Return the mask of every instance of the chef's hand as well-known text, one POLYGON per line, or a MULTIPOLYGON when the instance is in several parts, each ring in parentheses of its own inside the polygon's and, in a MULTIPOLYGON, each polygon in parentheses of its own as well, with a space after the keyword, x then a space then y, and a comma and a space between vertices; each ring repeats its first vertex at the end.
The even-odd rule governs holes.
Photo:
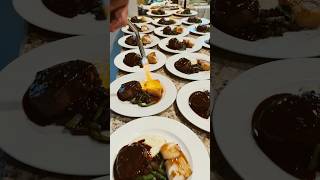
POLYGON ((126 25, 127 24, 128 12, 128 0, 111 0, 110 5, 110 9, 109 7, 111 17, 110 18, 110 31, 113 32, 117 30, 119 28, 126 25))

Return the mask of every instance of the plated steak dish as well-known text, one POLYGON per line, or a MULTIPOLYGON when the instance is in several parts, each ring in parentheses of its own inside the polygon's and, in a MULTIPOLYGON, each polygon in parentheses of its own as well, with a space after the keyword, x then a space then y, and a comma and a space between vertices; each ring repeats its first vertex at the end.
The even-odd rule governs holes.
POLYGON ((192 174, 192 170, 190 165, 185 155, 182 151, 178 144, 165 142, 167 141, 161 137, 151 136, 147 136, 142 139, 135 142, 122 147, 118 153, 113 166, 114 180, 173 180, 177 179, 182 180, 187 180, 192 174))
POLYGON ((207 33, 210 32, 210 25, 200 25, 196 27, 196 31, 203 33, 207 33))
POLYGON ((209 62, 204 60, 200 60, 192 61, 186 58, 182 58, 180 59, 174 63, 174 67, 179 71, 186 74, 192 74, 197 73, 203 71, 210 71, 210 64, 209 62))
POLYGON ((169 40, 168 43, 167 47, 174 50, 186 50, 186 48, 192 48, 194 44, 188 40, 185 40, 184 38, 184 40, 180 42, 177 38, 173 38, 169 40))
POLYGON ((172 19, 166 18, 161 18, 158 22, 159 24, 166 25, 171 25, 176 23, 176 21, 172 19))
POLYGON ((198 23, 198 24, 202 23, 202 22, 201 18, 197 17, 189 17, 187 20, 187 22, 192 23, 198 23))
POLYGON ((183 33, 183 27, 179 26, 172 28, 169 26, 165 27, 163 30, 163 34, 168 35, 178 35, 182 33, 183 33))
POLYGON ((23 98, 23 105, 25 113, 31 121, 40 126, 56 125, 63 126, 75 135, 88 135, 94 139, 106 144, 110 140, 101 132, 109 130, 109 93, 107 89, 102 86, 102 81, 96 68, 93 64, 87 62, 82 60, 74 60, 50 67, 41 71, 37 72, 35 79, 27 90, 23 98))
POLYGON ((141 17, 136 16, 132 17, 131 17, 130 21, 133 23, 145 23, 146 21, 145 17, 141 17))
POLYGON ((130 81, 123 84, 122 84, 117 93, 119 100, 124 101, 129 101, 133 104, 136 104, 142 107, 146 107, 154 104, 160 101, 162 97, 164 91, 162 86, 159 80, 154 80, 152 79, 145 82, 134 81, 130 81))

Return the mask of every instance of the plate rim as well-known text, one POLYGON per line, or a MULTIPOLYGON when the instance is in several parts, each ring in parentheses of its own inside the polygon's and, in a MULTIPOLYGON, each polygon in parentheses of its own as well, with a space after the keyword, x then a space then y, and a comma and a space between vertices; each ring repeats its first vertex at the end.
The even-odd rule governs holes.
POLYGON ((205 39, 206 41, 208 37, 209 38, 208 41, 210 38, 210 32, 209 34, 198 37, 199 42, 202 43, 203 47, 207 48, 208 49, 212 48, 210 46, 210 44, 205 43, 205 39))
MULTIPOLYGON (((262 53, 265 51, 261 51, 253 53, 244 50, 249 48, 237 48, 230 46, 229 47, 225 46, 225 44, 220 42, 216 40, 213 40, 212 42, 214 46, 218 47, 225 50, 236 53, 241 55, 245 55, 251 57, 257 57, 271 59, 287 59, 306 58, 312 58, 316 57, 320 55, 319 51, 319 49, 317 53, 315 52, 312 53, 314 54, 306 55, 302 55, 302 54, 295 56, 297 55, 289 55, 291 54, 283 55, 279 55, 271 53, 272 54, 268 54, 262 53)), ((211 32, 220 34, 217 36, 222 37, 224 37, 230 39, 231 39, 235 42, 237 42, 243 44, 250 43, 250 41, 243 40, 230 35, 222 31, 215 27, 212 27, 212 31, 211 32)))
MULTIPOLYGON (((221 129, 224 125, 223 125, 232 113, 229 113, 226 119, 224 108, 230 104, 230 98, 233 98, 233 103, 236 96, 244 99, 242 96, 245 91, 237 89, 237 93, 234 89, 241 84, 248 84, 255 79, 262 77, 265 83, 266 78, 272 78, 267 76, 272 72, 278 74, 281 72, 285 77, 281 77, 281 80, 276 79, 281 83, 283 79, 288 79, 290 75, 299 73, 299 75, 304 74, 296 69, 302 70, 300 67, 307 68, 309 73, 304 77, 300 77, 300 81, 306 80, 306 77, 315 76, 315 72, 319 74, 317 69, 320 65, 319 58, 292 58, 290 59, 280 60, 267 63, 257 66, 241 74, 227 85, 222 91, 217 99, 213 113, 215 120, 211 120, 217 143, 222 153, 233 169, 243 178, 267 180, 270 179, 278 179, 281 175, 281 179, 292 180, 296 180, 296 178, 286 172, 272 162, 255 143, 249 131, 245 136, 250 136, 250 147, 250 157, 254 154, 254 158, 246 158, 245 162, 243 158, 248 157, 249 156, 242 153, 249 150, 247 149, 241 153, 229 149, 242 142, 239 142, 232 144, 231 140, 225 139, 225 133, 221 129), (257 163, 260 164, 258 169, 255 169, 255 172, 246 170, 250 167, 258 167, 257 163), (282 69, 287 68, 284 75, 282 69), (312 73, 309 71, 311 67, 312 73), (266 173, 266 169, 270 169, 266 173), (222 122, 221 117, 224 117, 222 122), (291 66, 295 64, 295 67, 291 66)), ((298 83, 298 79, 291 79, 290 82, 298 83)), ((253 88, 250 86, 257 86, 251 83, 251 85, 246 87, 247 90, 253 88)), ((272 87, 276 89, 280 87, 272 87)), ((264 98, 267 98, 265 93, 264 98)), ((293 77, 299 76, 297 74, 293 77)), ((259 102, 263 100, 262 98, 259 102)), ((250 103, 252 103, 251 99, 250 103)))

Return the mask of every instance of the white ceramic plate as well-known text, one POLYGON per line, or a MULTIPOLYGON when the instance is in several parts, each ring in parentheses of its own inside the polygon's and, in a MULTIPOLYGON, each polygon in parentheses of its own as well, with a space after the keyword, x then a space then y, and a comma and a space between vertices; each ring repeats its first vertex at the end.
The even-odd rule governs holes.
POLYGON ((191 131, 191 130, 181 123, 180 123, 175 120, 157 116, 151 116, 137 119, 130 122, 121 127, 117 130, 111 135, 112 142, 111 143, 110 158, 111 156, 110 167, 110 174, 111 180, 113 180, 113 175, 112 168, 117 155, 120 149, 124 146, 134 142, 138 137, 138 139, 146 135, 152 135, 159 136, 165 138, 169 142, 174 142, 178 144, 181 148, 189 162, 191 166, 193 171, 192 175, 188 180, 210 180, 210 161, 208 153, 205 147, 196 134, 191 131))
POLYGON ((31 122, 25 114, 22 105, 22 99, 25 92, 33 81, 37 72, 57 64, 68 61, 78 59, 82 59, 93 63, 104 61, 106 55, 105 50, 109 41, 106 36, 83 36, 79 37, 68 38, 44 45, 20 57, 11 63, 4 69, 0 73, 1 92, 0 97, 0 148, 16 159, 28 165, 48 171, 64 174, 81 175, 104 175, 109 173, 109 168, 106 162, 109 162, 109 145, 97 143, 86 136, 73 136, 69 133, 63 133, 63 127, 51 126, 41 127, 31 122))
POLYGON ((167 11, 166 9, 165 14, 161 15, 157 15, 152 13, 151 10, 147 12, 147 15, 155 17, 165 17, 170 16, 174 13, 171 11, 167 11))
MULTIPOLYGON (((126 54, 127 55, 129 53, 135 53, 140 54, 140 53, 139 49, 132 49, 123 52, 116 56, 114 60, 115 66, 120 69, 127 72, 135 72, 144 71, 143 68, 141 68, 138 66, 131 67, 126 65, 123 61, 126 54)), ((157 50, 149 49, 145 49, 146 55, 150 54, 151 52, 155 52, 157 57, 157 63, 155 64, 151 64, 149 65, 150 71, 154 71, 162 67, 166 62, 166 56, 161 52, 157 50)))
POLYGON ((191 108, 189 104, 189 98, 191 94, 197 91, 204 91, 208 90, 210 93, 210 80, 205 80, 201 81, 194 81, 187 84, 182 87, 179 91, 177 95, 177 105, 179 109, 179 110, 186 119, 196 126, 205 131, 210 132, 210 117, 207 119, 204 118, 195 113, 191 108))
MULTIPOLYGON (((161 26, 163 27, 159 27, 154 30, 154 33, 159 36, 164 37, 174 37, 181 36, 185 36, 189 34, 189 30, 187 28, 183 27, 183 32, 181 34, 177 35, 168 35, 163 33, 163 29, 168 26, 161 26)), ((175 26, 170 26, 172 30, 174 27, 177 27, 175 26)))
POLYGON ((110 176, 105 176, 101 177, 93 179, 94 180, 110 180, 110 176))
POLYGON ((256 41, 248 41, 237 38, 227 34, 221 31, 214 27, 213 32, 215 37, 214 38, 213 45, 234 52, 241 54, 258 57, 271 58, 279 59, 286 58, 312 57, 320 55, 320 45, 319 47, 320 39, 320 29, 314 30, 295 32, 285 33, 283 37, 273 37, 256 41))
POLYGON ((181 50, 174 50, 167 47, 168 42, 171 38, 170 37, 163 39, 159 42, 159 47, 163 50, 168 51, 166 52, 177 53, 182 53, 186 52, 190 53, 195 52, 201 49, 202 48, 202 44, 197 43, 196 39, 189 37, 178 37, 180 36, 176 37, 180 42, 185 39, 188 40, 189 40, 194 44, 192 48, 188 48, 185 50, 179 51, 181 50))
POLYGON ((101 34, 105 34, 109 33, 107 29, 107 20, 99 21, 95 20, 94 16, 89 13, 84 15, 79 15, 73 18, 69 18, 63 17, 53 12, 46 7, 42 2, 42 0, 27 0, 29 1, 21 0, 13 0, 13 4, 15 9, 18 13, 20 15, 27 21, 32 24, 42 28, 48 30, 60 33, 76 35, 101 34))
POLYGON ((198 42, 202 44, 203 47, 211 49, 210 48, 210 44, 206 43, 206 41, 210 40, 210 32, 209 34, 204 36, 200 36, 198 39, 198 42))
MULTIPOLYGON (((153 22, 153 19, 149 17, 145 16, 138 16, 139 19, 143 17, 143 19, 144 17, 146 21, 142 23, 133 23, 139 25, 144 24, 148 24, 153 22)), ((130 20, 130 19, 129 18, 129 20, 130 20)))
POLYGON ((121 86, 123 84, 130 81, 136 80, 141 82, 145 80, 145 76, 144 72, 138 72, 123 76, 117 79, 111 83, 110 88, 110 108, 115 112, 122 115, 130 117, 142 117, 154 115, 159 113, 167 109, 175 100, 177 91, 175 86, 173 82, 169 79, 161 75, 152 72, 153 79, 158 79, 164 88, 164 92, 162 98, 158 103, 151 105, 147 107, 142 107, 133 104, 128 101, 125 102, 120 100, 117 96, 117 92, 121 86))
POLYGON ((190 32, 194 34, 203 36, 204 35, 208 35, 211 33, 209 32, 205 32, 207 33, 197 31, 196 28, 196 27, 200 26, 197 24, 195 24, 188 27, 188 28, 190 32))
MULTIPOLYGON (((131 49, 138 48, 138 46, 132 46, 125 43, 126 38, 132 35, 127 35, 122 37, 118 40, 118 44, 123 47, 126 48, 131 49)), ((150 36, 152 40, 152 42, 150 44, 144 45, 144 48, 150 48, 156 46, 160 41, 161 40, 157 37, 153 35, 150 35, 150 36)), ((141 38, 144 34, 140 33, 141 38)))
POLYGON ((200 23, 192 23, 188 22, 188 19, 189 17, 185 18, 182 18, 181 21, 182 23, 187 25, 200 24, 210 24, 210 20, 205 18, 201 18, 202 22, 200 23))
MULTIPOLYGON (((151 22, 155 25, 158 26, 169 26, 167 25, 160 24, 157 22, 161 19, 159 18, 155 19, 151 22)), ((181 25, 181 21, 178 19, 172 19, 176 22, 173 24, 171 24, 172 26, 181 25)))
POLYGON ((175 11, 175 13, 174 14, 178 16, 190 17, 191 16, 195 16, 199 13, 197 11, 191 10, 191 14, 182 14, 180 13, 184 10, 182 9, 180 10, 175 11))
MULTIPOLYGON (((142 33, 147 34, 153 32, 155 28, 153 25, 149 24, 144 24, 140 23, 136 25, 139 27, 141 27, 141 25, 146 25, 148 28, 148 30, 143 32, 139 32, 142 33)), ((128 25, 121 28, 121 30, 125 33, 130 34, 134 34, 134 32, 129 31, 129 27, 128 25)))
POLYGON ((224 156, 234 170, 244 179, 251 179, 268 180, 272 179, 291 180, 297 180, 281 169, 270 160, 257 145, 253 139, 251 130, 252 116, 256 108, 262 101, 271 96, 280 93, 296 93, 301 88, 307 90, 315 90, 319 92, 320 88, 320 82, 319 78, 320 74, 320 59, 291 59, 287 60, 277 61, 261 65, 247 71, 231 82, 220 94, 215 105, 212 123, 213 129, 218 144, 224 156))
POLYGON ((182 58, 186 58, 190 60, 195 60, 199 59, 204 60, 210 62, 210 56, 206 55, 207 54, 195 53, 180 53, 182 54, 177 54, 170 57, 166 62, 166 67, 169 72, 181 78, 187 79, 190 80, 203 80, 210 79, 210 71, 202 71, 197 73, 191 74, 186 74, 179 71, 174 67, 175 62, 182 58))

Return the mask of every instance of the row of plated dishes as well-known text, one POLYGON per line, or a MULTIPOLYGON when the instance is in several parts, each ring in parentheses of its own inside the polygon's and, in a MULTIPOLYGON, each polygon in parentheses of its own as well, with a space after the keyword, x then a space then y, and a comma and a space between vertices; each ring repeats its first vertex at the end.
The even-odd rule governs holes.
POLYGON ((313 66, 319 67, 318 59, 301 59, 301 57, 309 57, 318 56, 320 51, 319 46, 320 39, 319 34, 320 21, 319 1, 277 1, 241 0, 237 1, 229 0, 215 0, 213 16, 215 23, 215 42, 217 46, 239 53, 254 56, 280 59, 293 57, 298 59, 280 60, 276 62, 268 63, 252 69, 244 73, 224 90, 219 97, 216 108, 214 126, 218 144, 226 158, 243 179, 317 179, 320 168, 320 137, 320 123, 319 118, 320 108, 319 82, 313 66), (229 129, 230 134, 223 133, 227 128, 226 124, 232 124, 233 128, 229 129), (251 166, 251 171, 243 172, 247 168, 251 166), (246 87, 245 93, 242 87, 246 87), (232 149, 236 147, 240 148, 236 150, 232 149))
MULTIPOLYGON (((155 49, 146 49, 147 65, 143 63, 137 44, 137 39, 128 26, 122 28, 123 32, 127 34, 118 40, 119 45, 128 49, 120 53, 114 60, 116 66, 121 70, 132 74, 122 76, 111 83, 110 93, 115 95, 110 98, 111 110, 122 115, 132 117, 145 117, 126 124, 112 134, 111 138, 120 139, 121 133, 135 124, 144 123, 144 126, 152 126, 147 133, 143 133, 138 136, 129 138, 122 146, 118 145, 111 154, 111 162, 110 167, 111 177, 116 180, 127 179, 209 179, 210 173, 209 157, 206 148, 196 135, 187 127, 174 120, 161 117, 153 116, 169 108, 176 100, 178 108, 185 118, 201 129, 210 132, 210 98, 209 94, 210 88, 210 56, 194 52, 199 51, 202 47, 209 48, 209 20, 203 18, 191 17, 183 19, 187 25, 196 24, 187 28, 181 25, 181 21, 177 19, 167 18, 152 19, 144 16, 135 16, 130 19, 141 33, 141 38, 145 48, 151 48, 157 45, 163 50, 174 55, 169 58, 162 52, 155 49), (181 88, 177 94, 176 86, 168 77, 152 72, 161 68, 165 64, 170 73, 183 79, 194 80, 181 88), (193 27, 195 35, 207 35, 197 39, 185 37, 193 27), (197 148, 193 148, 184 138, 195 139, 197 148), (153 32, 161 38, 168 37, 161 40, 155 35, 149 35, 153 32), (188 135, 181 135, 182 131, 188 131, 188 135), (161 27, 156 28, 148 23, 152 23, 161 27), (171 126, 178 126, 177 129, 167 128, 171 126)), ((151 10, 148 14, 156 13, 163 14, 160 10, 151 10)))

